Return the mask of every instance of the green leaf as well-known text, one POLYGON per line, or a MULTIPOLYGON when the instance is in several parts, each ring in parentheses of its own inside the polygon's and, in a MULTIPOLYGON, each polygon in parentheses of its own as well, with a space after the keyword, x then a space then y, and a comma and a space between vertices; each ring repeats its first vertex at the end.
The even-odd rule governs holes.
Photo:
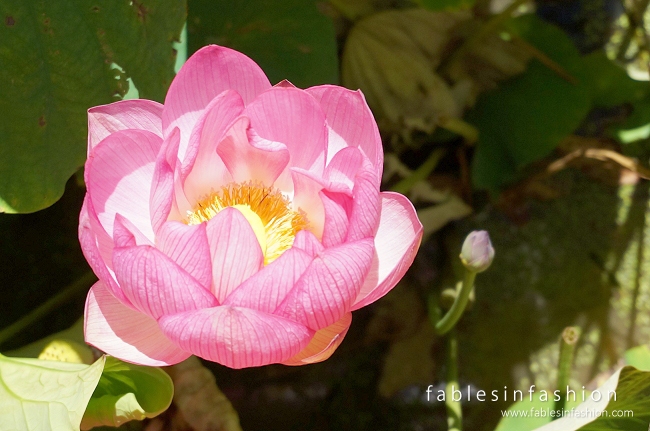
POLYGON ((482 95, 474 110, 468 114, 468 121, 477 126, 480 132, 478 145, 473 164, 473 180, 477 187, 490 189, 494 191, 512 179, 522 167, 549 154, 561 140, 577 128, 586 115, 590 107, 589 89, 583 75, 583 64, 577 50, 569 39, 559 28, 544 22, 532 15, 527 15, 509 21, 511 31, 545 54, 561 66, 572 76, 578 80, 578 84, 568 82, 534 59, 525 73, 504 83, 496 90, 482 95))
POLYGON ((593 392, 599 394, 603 397, 598 401, 588 400, 577 407, 572 416, 566 416, 562 418, 535 430, 536 431, 606 431, 615 430, 638 431, 647 431, 650 420, 650 373, 627 366, 614 373, 600 388, 593 392), (615 398, 610 394, 615 393, 615 398))
MULTIPOLYGON (((480 130, 479 135, 479 140, 474 157, 472 168, 472 180, 477 187, 487 189, 491 191, 496 191, 504 184, 515 180, 517 176, 517 162, 509 149, 506 141, 500 139, 497 133, 491 133, 487 130, 480 130)), ((475 111, 469 115, 477 115, 475 111)))
POLYGON ((287 79, 297 86, 304 87, 320 84, 338 82, 338 59, 335 35, 332 21, 318 10, 316 0, 289 0, 278 2, 263 0, 236 1, 218 0, 190 0, 188 6, 188 47, 190 54, 205 45, 213 43, 230 47, 245 53, 258 63, 266 73, 272 83, 287 79))
POLYGON ((123 362, 111 357, 107 357, 105 368, 98 385, 89 402, 82 424, 85 429, 101 425, 118 426, 131 420, 140 420, 157 416, 168 408, 172 400, 173 394, 173 384, 170 378, 165 372, 158 368, 140 366, 123 362))
MULTIPOLYGON (((86 400, 87 407, 82 420, 80 418, 82 428, 86 429, 101 425, 118 426, 128 421, 154 417, 166 410, 171 402, 173 394, 173 384, 168 375, 160 369, 128 364, 109 356, 105 360, 105 366, 100 370, 101 376, 95 383, 90 401, 86 400)), ((11 352, 10 355, 17 355, 77 361, 92 357, 92 353, 83 340, 83 320, 81 319, 70 328, 11 352)), ((47 364, 60 362, 40 362, 47 364)), ((2 426, 0 421, 0 430, 5 430, 2 426)))
POLYGON ((48 429, 59 431, 79 431, 83 414, 91 396, 100 379, 105 359, 101 358, 91 365, 87 365, 34 359, 10 358, 0 355, 0 429, 15 431, 32 431, 48 429))
POLYGON ((525 399, 514 404, 508 409, 509 413, 499 423, 495 431, 575 431, 606 431, 615 430, 638 431, 647 431, 650 418, 650 373, 627 366, 617 371, 601 386, 587 396, 587 400, 576 407, 576 403, 569 398, 563 417, 552 422, 549 415, 553 405, 552 401, 541 401, 539 395, 532 401, 525 399))
POLYGON ((186 17, 186 0, 153 0, 122 2, 101 2, 89 0, 77 0, 82 3, 87 4, 91 11, 89 22, 96 31, 98 41, 107 59, 118 64, 133 81, 139 92, 139 97, 163 102, 168 88, 175 74, 174 69, 176 54, 172 48, 173 42, 179 40, 186 17))
POLYGON ((646 371, 650 371, 650 348, 646 345, 642 345, 633 348, 626 351, 624 356, 626 364, 634 367, 640 370, 646 371))
POLYGON ((589 87, 592 99, 593 105, 601 107, 610 107, 620 105, 626 103, 634 103, 643 100, 650 92, 650 85, 646 82, 636 81, 629 77, 625 70, 607 57, 604 52, 598 51, 583 57, 585 82, 589 87))
POLYGON ((173 75, 174 53, 171 46, 172 40, 177 39, 185 19, 185 0, 152 0, 108 2, 93 0, 49 1, 43 0, 2 0, 0 7, 0 113, 0 212, 32 212, 49 206, 62 195, 65 182, 84 163, 87 121, 86 110, 90 107, 115 101, 128 90, 127 77, 131 77, 142 97, 162 100, 173 75), (124 71, 111 67, 115 63, 124 71))

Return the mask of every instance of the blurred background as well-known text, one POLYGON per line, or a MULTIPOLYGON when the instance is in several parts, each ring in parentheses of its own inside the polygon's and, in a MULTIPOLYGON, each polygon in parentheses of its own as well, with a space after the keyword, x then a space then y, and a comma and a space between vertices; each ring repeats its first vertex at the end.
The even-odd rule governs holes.
MULTIPOLYGON (((491 268, 477 277, 474 300, 458 325, 460 385, 471 390, 555 389, 559 334, 570 324, 582 329, 571 383, 593 389, 622 364, 624 351, 650 341, 650 167, 650 113, 648 0, 336 0, 324 1, 302 0, 141 0, 53 2, 42 0, 2 0, 0 10, 0 330, 64 291, 68 292, 53 312, 16 334, 0 333, 0 346, 5 352, 69 327, 82 316, 85 297, 89 270, 77 241, 78 214, 84 194, 82 169, 86 145, 86 109, 126 97, 139 97, 162 101, 169 83, 185 58, 207 43, 225 45, 246 53, 262 67, 273 84, 285 79, 302 88, 329 83, 362 90, 380 126, 386 157, 383 189, 405 192, 415 203, 426 233, 414 266, 400 284, 383 299, 354 313, 352 326, 339 350, 326 362, 302 367, 270 366, 239 371, 205 363, 236 410, 243 430, 445 430, 445 404, 426 398, 426 387, 445 388, 446 342, 432 330, 433 308, 448 305, 461 272, 458 256, 464 236, 473 229, 489 230, 497 256, 491 268)), ((510 401, 463 403, 466 430, 493 431, 510 401)), ((194 430, 177 405, 160 418, 121 426, 129 430, 194 430)))

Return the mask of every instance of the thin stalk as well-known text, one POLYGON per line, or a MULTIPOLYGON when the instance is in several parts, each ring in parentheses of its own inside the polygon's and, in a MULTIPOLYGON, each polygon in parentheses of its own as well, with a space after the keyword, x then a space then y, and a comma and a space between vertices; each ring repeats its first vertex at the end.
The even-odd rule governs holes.
POLYGON ((452 330, 447 337, 448 343, 447 371, 445 393, 445 403, 447 414, 448 431, 462 431, 462 408, 460 400, 454 401, 453 394, 454 389, 459 390, 458 377, 458 350, 456 330, 452 330))
POLYGON ((559 400, 554 403, 554 411, 560 411, 564 409, 567 399, 567 389, 569 382, 575 350, 580 336, 580 329, 577 327, 566 327, 562 333, 560 344, 560 352, 558 368, 558 373, 557 388, 560 392, 561 396, 559 400))
POLYGON ((434 150, 425 162, 416 169, 411 175, 397 183, 392 189, 394 191, 403 194, 408 193, 415 184, 426 179, 435 168, 446 151, 445 149, 439 148, 434 150))
POLYGON ((442 335, 450 331, 456 324, 462 315, 466 307, 473 288, 476 272, 465 269, 463 282, 459 292, 451 307, 440 321, 435 325, 435 329, 438 334, 442 335))
POLYGON ((12 324, 4 329, 0 330, 0 346, 2 344, 29 326, 40 320, 57 308, 69 301, 88 289, 89 286, 96 278, 92 272, 88 272, 71 284, 67 286, 59 292, 53 297, 12 324))

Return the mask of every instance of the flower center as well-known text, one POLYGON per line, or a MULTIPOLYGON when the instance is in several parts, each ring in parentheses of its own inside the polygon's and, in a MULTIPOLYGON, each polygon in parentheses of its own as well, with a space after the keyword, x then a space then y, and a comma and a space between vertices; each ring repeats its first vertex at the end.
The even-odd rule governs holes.
POLYGON ((292 246, 296 233, 301 230, 308 228, 308 221, 304 211, 291 209, 291 202, 277 189, 266 187, 258 182, 249 181, 241 183, 231 183, 222 187, 220 191, 212 193, 197 203, 195 209, 187 212, 186 223, 190 225, 195 225, 209 220, 225 208, 230 207, 238 209, 249 222, 259 242, 265 257, 265 265, 276 259, 292 246))

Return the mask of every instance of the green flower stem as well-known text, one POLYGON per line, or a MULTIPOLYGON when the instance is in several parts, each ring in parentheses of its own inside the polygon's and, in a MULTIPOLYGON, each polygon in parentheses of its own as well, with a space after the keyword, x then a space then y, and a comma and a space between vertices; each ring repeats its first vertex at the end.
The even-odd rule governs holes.
POLYGON ((560 392, 561 396, 559 400, 555 402, 554 407, 556 411, 564 409, 566 402, 566 389, 569 383, 574 355, 575 349, 580 336, 580 329, 577 327, 568 327, 564 329, 560 342, 560 352, 558 368, 558 373, 557 388, 560 392))
POLYGON ((9 326, 0 331, 0 345, 8 340, 27 327, 40 320, 58 307, 76 297, 88 289, 89 285, 95 281, 96 277, 92 272, 88 272, 74 282, 63 289, 54 296, 38 307, 9 326))
POLYGON ((450 331, 457 323, 464 311, 467 305, 474 283, 476 272, 465 269, 464 279, 462 285, 454 302, 443 318, 435 325, 435 329, 438 334, 442 335, 450 331))
POLYGON ((445 392, 445 404, 447 412, 448 431, 462 431, 462 407, 460 401, 454 401, 453 394, 454 389, 459 390, 458 377, 458 365, 457 361, 458 353, 457 338, 456 331, 452 330, 447 337, 448 341, 447 374, 445 392))
POLYGON ((411 175, 397 183, 392 189, 392 191, 403 194, 407 194, 415 184, 426 179, 435 168, 446 151, 439 147, 438 149, 434 150, 424 163, 417 168, 411 175))

